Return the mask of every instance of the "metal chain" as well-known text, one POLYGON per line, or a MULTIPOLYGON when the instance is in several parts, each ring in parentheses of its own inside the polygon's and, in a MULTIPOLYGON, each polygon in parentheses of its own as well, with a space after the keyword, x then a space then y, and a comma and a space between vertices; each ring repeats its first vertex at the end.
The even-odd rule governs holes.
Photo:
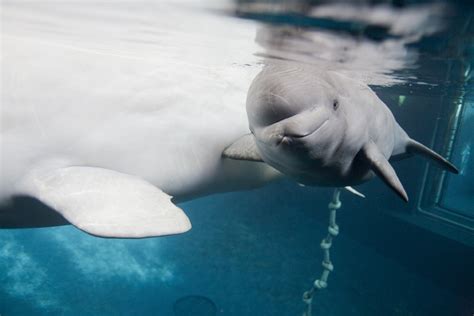
POLYGON ((336 211, 340 208, 342 204, 340 200, 340 189, 336 188, 333 194, 332 199, 328 206, 329 212, 329 218, 328 233, 326 237, 322 240, 320 245, 323 252, 324 257, 322 262, 323 270, 320 278, 315 280, 311 289, 303 293, 303 300, 306 304, 306 310, 303 314, 303 316, 312 316, 312 301, 314 294, 317 290, 321 290, 327 287, 327 283, 329 275, 334 269, 334 267, 330 259, 330 249, 332 245, 333 238, 335 238, 339 233, 339 228, 336 222, 336 211))

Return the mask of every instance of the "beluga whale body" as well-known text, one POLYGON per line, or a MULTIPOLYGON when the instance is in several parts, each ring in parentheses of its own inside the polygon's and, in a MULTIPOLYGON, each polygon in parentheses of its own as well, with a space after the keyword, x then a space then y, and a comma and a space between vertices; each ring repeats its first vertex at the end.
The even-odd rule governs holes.
POLYGON ((178 3, 164 1, 147 4, 80 4, 73 2, 24 4, 20 3, 2 3, 1 113, 0 138, 0 202, 15 196, 28 196, 39 200, 50 208, 0 207, 0 228, 42 227, 69 223, 88 233, 103 237, 137 238, 182 233, 192 228, 189 219, 176 203, 208 194, 257 187, 282 176, 268 164, 222 159, 222 151, 238 137, 249 132, 245 111, 245 99, 248 85, 260 69, 259 60, 253 53, 259 48, 251 39, 255 36, 255 25, 249 22, 233 19, 193 8, 199 3, 191 0, 178 3))
POLYGON ((377 175, 404 200, 408 202, 408 196, 389 161, 390 158, 404 158, 416 153, 435 162, 442 168, 453 173, 459 172, 449 161, 430 149, 409 137, 396 121, 388 108, 367 85, 336 72, 332 71, 322 71, 310 66, 289 61, 272 61, 262 70, 252 83, 247 96, 247 112, 251 134, 244 136, 225 150, 224 156, 230 158, 265 162, 304 185, 345 187, 360 184, 377 175))

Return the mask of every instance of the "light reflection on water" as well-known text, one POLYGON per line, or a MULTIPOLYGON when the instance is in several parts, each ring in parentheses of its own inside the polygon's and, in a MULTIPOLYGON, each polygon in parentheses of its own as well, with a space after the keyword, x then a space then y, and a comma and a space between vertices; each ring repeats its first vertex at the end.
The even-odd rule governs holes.
POLYGON ((290 60, 316 65, 321 69, 336 70, 375 86, 410 85, 406 90, 423 94, 441 94, 448 89, 458 89, 464 79, 454 82, 438 75, 439 70, 445 67, 458 67, 458 63, 470 73, 472 38, 472 12, 469 5, 457 7, 446 2, 439 2, 405 5, 401 2, 379 1, 369 3, 364 1, 351 2, 339 1, 328 2, 296 1, 276 1, 272 2, 252 1, 240 1, 234 12, 237 16, 266 23, 258 30, 257 41, 265 50, 262 55, 271 58, 290 60))

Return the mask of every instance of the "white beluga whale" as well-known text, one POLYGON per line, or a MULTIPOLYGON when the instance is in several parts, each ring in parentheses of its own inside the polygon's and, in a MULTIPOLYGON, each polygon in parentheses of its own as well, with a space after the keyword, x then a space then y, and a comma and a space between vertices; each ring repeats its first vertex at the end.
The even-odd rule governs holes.
MULTIPOLYGON (((456 169, 437 154, 407 137, 386 107, 366 85, 333 72, 294 68, 292 63, 269 65, 257 76, 261 69, 261 60, 253 55, 259 49, 253 41, 256 31, 254 24, 188 7, 187 0, 176 3, 98 5, 77 3, 2 3, 1 113, 0 140, 1 156, 0 201, 20 194, 36 198, 62 216, 64 221, 96 236, 134 238, 182 233, 190 229, 191 223, 176 202, 213 193, 253 188, 288 175, 303 185, 332 186, 349 186, 364 182, 377 173, 406 200, 406 194, 387 161, 391 156, 418 153, 433 158, 451 171, 456 169), (247 85, 256 77, 250 89, 247 85)), ((34 216, 14 208, 0 208, 0 227, 35 227, 56 225, 58 220, 49 214, 34 216)))
MULTIPOLYGON (((257 187, 282 175, 267 164, 235 161, 221 158, 222 151, 238 137, 249 132, 245 111, 245 99, 248 85, 261 68, 253 52, 259 48, 252 40, 255 34, 255 24, 187 7, 183 1, 177 5, 163 2, 150 5, 101 5, 72 3, 2 4, 1 115, 1 153, 0 198, 3 202, 12 196, 24 195, 36 198, 63 216, 66 221, 91 234, 104 237, 145 237, 183 233, 192 226, 185 213, 174 203, 207 194, 257 187)), ((54 225, 58 220, 51 214, 42 214, 40 219, 18 208, 0 208, 0 227, 30 227, 54 225)))
POLYGON ((414 154, 418 154, 435 162, 444 169, 454 173, 459 172, 450 162, 430 149, 409 137, 396 121, 388 108, 367 85, 333 71, 321 71, 314 67, 285 61, 281 62, 275 61, 266 66, 254 80, 249 90, 247 98, 247 111, 251 134, 245 136, 225 150, 224 156, 229 158, 256 161, 264 161, 286 175, 305 185, 342 187, 360 184, 377 175, 404 200, 408 202, 408 196, 389 161, 390 157, 401 158, 414 154))

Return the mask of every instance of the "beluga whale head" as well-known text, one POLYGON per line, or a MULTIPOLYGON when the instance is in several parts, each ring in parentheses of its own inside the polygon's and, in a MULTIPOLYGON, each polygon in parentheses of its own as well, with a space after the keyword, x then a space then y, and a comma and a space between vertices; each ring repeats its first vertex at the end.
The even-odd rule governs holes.
POLYGON ((326 73, 322 75, 305 71, 298 67, 284 68, 274 65, 263 70, 254 81, 248 93, 247 108, 250 129, 256 140, 256 144, 263 160, 283 173, 292 177, 302 184, 311 185, 347 185, 351 162, 347 157, 357 155, 357 147, 361 146, 361 140, 367 132, 366 127, 350 130, 351 120, 347 116, 350 112, 350 99, 338 92, 326 73))
POLYGON ((411 139, 396 121, 388 108, 367 85, 336 72, 330 71, 322 71, 311 66, 288 62, 275 62, 264 67, 251 84, 247 97, 247 114, 251 133, 238 140, 224 151, 224 157, 265 162, 284 174, 304 185, 342 187, 360 184, 377 175, 404 200, 408 202, 408 197, 389 161, 390 157, 404 158, 416 153, 437 162, 444 169, 457 173, 457 169, 445 159, 430 149, 411 139))

